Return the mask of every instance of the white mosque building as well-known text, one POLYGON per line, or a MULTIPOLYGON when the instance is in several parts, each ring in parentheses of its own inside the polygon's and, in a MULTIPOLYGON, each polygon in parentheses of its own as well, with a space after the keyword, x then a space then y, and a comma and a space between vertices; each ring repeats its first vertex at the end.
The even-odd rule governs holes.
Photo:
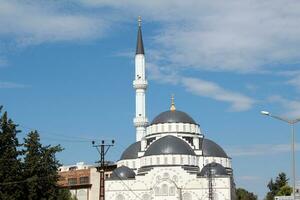
POLYGON ((235 200, 235 186, 233 178, 233 172, 231 164, 231 159, 220 146, 213 141, 206 138, 201 131, 200 126, 193 118, 186 113, 178 110, 175 107, 173 97, 170 109, 157 115, 149 124, 146 116, 145 95, 148 83, 146 79, 145 60, 145 56, 142 37, 141 24, 141 20, 139 19, 136 53, 135 58, 135 79, 133 82, 133 86, 136 92, 136 115, 134 119, 134 124, 136 128, 136 141, 132 144, 123 152, 119 161, 117 161, 117 167, 113 172, 111 177, 105 181, 105 198, 111 200, 137 200, 141 199, 146 200, 173 200, 177 199, 184 200, 235 200))

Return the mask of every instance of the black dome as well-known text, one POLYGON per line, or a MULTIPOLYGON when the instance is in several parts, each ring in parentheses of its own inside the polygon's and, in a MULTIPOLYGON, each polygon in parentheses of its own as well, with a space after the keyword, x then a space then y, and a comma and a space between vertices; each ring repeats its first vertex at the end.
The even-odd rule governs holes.
POLYGON ((144 155, 145 156, 155 155, 170 154, 176 154, 191 155, 195 155, 195 153, 193 149, 187 143, 181 139, 174 136, 169 135, 161 138, 152 143, 146 151, 144 155))
POLYGON ((198 175, 201 176, 207 176, 205 177, 209 176, 210 171, 212 176, 217 176, 228 175, 225 168, 220 164, 218 163, 213 162, 213 163, 208 164, 203 167, 201 171, 198 175))
POLYGON ((138 158, 138 152, 140 151, 141 147, 141 142, 139 141, 137 142, 136 142, 132 144, 126 149, 125 150, 122 154, 120 160, 129 159, 134 159, 138 158))
POLYGON ((172 111, 171 110, 163 112, 154 118, 151 124, 151 125, 155 124, 166 123, 180 123, 178 122, 184 123, 197 124, 189 115, 184 112, 176 110, 172 111))
POLYGON ((228 157, 224 150, 217 144, 211 140, 207 139, 204 138, 202 144, 202 148, 203 156, 218 157, 228 158, 228 157))
POLYGON ((135 174, 133 170, 125 166, 121 166, 119 167, 114 170, 113 171, 111 177, 113 179, 120 179, 135 178, 135 174))

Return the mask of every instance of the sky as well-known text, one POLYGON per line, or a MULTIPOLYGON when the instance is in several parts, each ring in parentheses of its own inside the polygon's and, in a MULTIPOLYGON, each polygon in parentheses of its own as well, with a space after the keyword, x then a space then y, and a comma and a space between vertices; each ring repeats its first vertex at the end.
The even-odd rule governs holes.
MULTIPOLYGON (((175 95, 176 108, 186 112, 198 122, 204 135, 221 145, 232 159, 236 185, 258 194, 261 200, 267 191, 267 182, 283 171, 290 177, 291 173, 291 130, 288 124, 259 114, 262 109, 283 117, 294 119, 300 117, 300 36, 300 2, 296 0, 268 0, 264 1, 252 0, 237 1, 233 0, 206 1, 202 0, 180 1, 182 0, 148 1, 126 0, 120 1, 98 0, 22 0, 0 0, 0 103, 23 132, 18 135, 21 141, 29 131, 37 129, 40 133, 43 144, 62 145, 65 150, 57 155, 63 165, 67 165, 82 161, 93 165, 100 157, 90 141, 116 140, 116 144, 107 152, 107 159, 116 161, 127 146, 135 141, 135 129, 132 122, 135 112, 135 92, 132 86, 134 75, 134 61, 138 15, 142 16, 142 26, 146 60, 147 76, 149 83, 146 96, 147 106, 147 115, 150 121, 161 112, 169 109, 171 94, 175 95)), ((297 170, 299 178, 299 144, 296 148, 297 170)), ((300 137, 296 127, 296 143, 300 137)))

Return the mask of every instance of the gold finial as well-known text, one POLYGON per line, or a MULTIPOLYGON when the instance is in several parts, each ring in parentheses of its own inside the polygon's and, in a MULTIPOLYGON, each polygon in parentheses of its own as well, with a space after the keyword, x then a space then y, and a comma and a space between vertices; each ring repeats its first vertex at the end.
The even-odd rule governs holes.
POLYGON ((142 21, 141 16, 138 16, 138 26, 141 27, 141 23, 142 21))
POLYGON ((174 94, 172 94, 171 99, 171 105, 170 109, 171 111, 175 111, 176 109, 174 101, 174 94))

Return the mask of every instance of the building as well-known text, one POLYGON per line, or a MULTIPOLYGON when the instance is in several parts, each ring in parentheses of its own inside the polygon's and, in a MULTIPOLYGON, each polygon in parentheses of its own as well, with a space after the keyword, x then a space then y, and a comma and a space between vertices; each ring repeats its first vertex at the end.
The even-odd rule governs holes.
MULTIPOLYGON (((100 176, 98 169, 97 171, 98 166, 87 165, 82 162, 80 162, 75 165, 63 166, 59 168, 59 173, 60 177, 58 183, 61 188, 65 188, 69 189, 73 196, 76 196, 78 200, 95 200, 99 199, 100 176)), ((105 176, 106 179, 111 177, 112 171, 116 168, 116 164, 110 163, 106 165, 105 176)))
POLYGON ((117 161, 117 168, 113 171, 112 176, 105 181, 105 198, 111 200, 130 200, 139 199, 148 200, 152 199, 163 200, 183 199, 184 200, 235 200, 235 187, 231 163, 231 159, 219 145, 213 141, 205 137, 201 131, 200 126, 193 118, 186 113, 176 109, 173 96, 170 109, 159 114, 149 123, 146 114, 146 91, 148 83, 146 79, 145 60, 145 55, 142 37, 141 20, 139 19, 135 60, 135 78, 133 82, 133 86, 136 92, 136 114, 133 121, 136 128, 136 141, 132 144, 123 152, 119 161, 117 161))

